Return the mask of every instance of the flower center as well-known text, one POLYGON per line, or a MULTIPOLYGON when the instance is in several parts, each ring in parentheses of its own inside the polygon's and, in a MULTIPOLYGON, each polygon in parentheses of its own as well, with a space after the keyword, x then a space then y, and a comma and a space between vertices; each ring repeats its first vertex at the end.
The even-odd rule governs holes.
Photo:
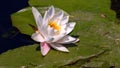
POLYGON ((49 24, 49 26, 58 31, 58 33, 60 33, 61 27, 54 21, 50 21, 49 24))

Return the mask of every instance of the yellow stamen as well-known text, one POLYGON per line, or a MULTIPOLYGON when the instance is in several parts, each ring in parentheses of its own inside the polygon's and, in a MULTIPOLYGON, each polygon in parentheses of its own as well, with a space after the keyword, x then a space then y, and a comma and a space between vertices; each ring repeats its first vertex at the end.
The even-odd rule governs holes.
POLYGON ((58 33, 60 33, 61 27, 54 21, 50 21, 49 24, 49 26, 58 31, 58 33))

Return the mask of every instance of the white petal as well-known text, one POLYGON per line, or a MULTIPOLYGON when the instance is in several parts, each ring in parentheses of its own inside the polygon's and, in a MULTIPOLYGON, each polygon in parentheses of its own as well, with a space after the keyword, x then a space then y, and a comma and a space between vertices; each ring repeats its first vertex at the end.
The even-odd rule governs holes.
POLYGON ((42 35, 45 41, 52 41, 53 40, 52 36, 48 34, 48 32, 47 27, 46 29, 43 25, 38 32, 42 35))
POLYGON ((42 27, 46 28, 48 24, 49 20, 49 16, 47 11, 46 11, 43 19, 43 23, 42 27))
POLYGON ((54 13, 55 13, 54 6, 51 6, 48 11, 48 14, 50 18, 53 17, 54 13))
POLYGON ((78 38, 73 42, 72 43, 80 42, 79 41, 81 40, 78 38))
POLYGON ((42 17, 38 10, 34 7, 32 7, 32 12, 35 19, 36 23, 38 27, 38 30, 41 26, 42 24, 42 17))
POLYGON ((61 19, 62 19, 64 14, 63 11, 59 11, 59 12, 55 14, 53 18, 50 20, 53 20, 57 22, 59 25, 61 23, 61 19))
POLYGON ((50 19, 54 16, 55 11, 53 6, 51 6, 48 10, 47 12, 46 10, 43 20, 43 26, 46 28, 48 24, 50 19))
POLYGON ((68 23, 67 26, 67 34, 68 34, 73 30, 76 23, 74 22, 70 23, 68 23))
POLYGON ((64 33, 62 34, 61 34, 53 36, 53 38, 54 38, 52 42, 55 42, 59 40, 65 36, 67 34, 64 33))
POLYGON ((61 25, 61 29, 60 34, 64 34, 63 33, 65 34, 67 31, 67 25, 65 24, 63 25, 61 25))
POLYGON ((48 27, 47 31, 48 29, 48 35, 52 36, 55 35, 54 29, 49 26, 48 27))
POLYGON ((41 49, 41 52, 44 57, 50 50, 50 47, 48 43, 44 42, 43 41, 40 45, 41 49))
POLYGON ((38 10, 36 8, 32 7, 32 11, 35 19, 36 21, 36 25, 37 23, 39 33, 43 36, 44 39, 49 40, 50 39, 48 35, 47 34, 46 27, 43 26, 45 22, 42 22, 42 17, 38 10))
POLYGON ((78 39, 70 36, 66 36, 61 39, 56 42, 58 43, 65 44, 74 43, 80 41, 78 39))
POLYGON ((58 13, 54 15, 54 18, 60 19, 61 20, 62 19, 64 14, 63 11, 59 11, 58 13))
POLYGON ((52 36, 48 34, 47 29, 43 28, 42 28, 41 32, 42 30, 42 34, 44 37, 46 42, 49 42, 53 40, 53 37, 52 36))
POLYGON ((66 16, 64 17, 63 17, 61 21, 61 25, 63 25, 67 23, 68 23, 69 17, 70 16, 66 16))
POLYGON ((44 42, 44 38, 38 33, 33 33, 31 37, 32 39, 38 42, 44 42))
POLYGON ((50 45, 50 46, 57 50, 64 52, 69 52, 69 50, 65 47, 59 44, 55 43, 51 44, 50 45))
POLYGON ((53 40, 52 36, 48 35, 45 28, 40 28, 40 29, 37 33, 41 35, 41 36, 44 40, 45 41, 52 41, 53 40))
POLYGON ((46 41, 51 41, 51 39, 52 39, 48 33, 48 30, 47 29, 50 17, 52 17, 54 14, 54 7, 52 5, 48 10, 47 12, 46 10, 43 20, 42 30, 44 31, 45 38, 46 36, 46 41))

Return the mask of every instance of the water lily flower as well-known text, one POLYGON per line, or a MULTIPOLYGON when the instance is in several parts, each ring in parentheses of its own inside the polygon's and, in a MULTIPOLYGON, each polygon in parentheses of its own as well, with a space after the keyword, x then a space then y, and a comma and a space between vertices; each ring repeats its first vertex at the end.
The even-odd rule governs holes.
POLYGON ((32 34, 31 38, 36 41, 39 42, 40 42, 40 46, 42 55, 44 56, 48 53, 51 48, 51 47, 57 50, 64 52, 69 52, 69 50, 61 44, 66 44, 78 42, 80 40, 78 39, 77 39, 68 35, 74 28, 75 24, 75 22, 72 22, 68 23, 69 17, 70 16, 65 16, 64 13, 64 11, 60 10, 59 12, 55 12, 55 10, 54 6, 51 6, 45 13, 43 19, 42 17, 38 10, 34 7, 32 7, 32 12, 36 22, 37 26, 37 29, 39 29, 34 31, 36 32, 32 34))

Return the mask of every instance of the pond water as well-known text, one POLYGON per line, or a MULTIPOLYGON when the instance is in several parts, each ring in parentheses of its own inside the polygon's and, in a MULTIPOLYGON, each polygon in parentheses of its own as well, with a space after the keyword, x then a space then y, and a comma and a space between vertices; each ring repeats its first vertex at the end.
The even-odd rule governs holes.
POLYGON ((111 9, 115 11, 116 13, 116 17, 120 19, 120 0, 111 0, 111 9))
POLYGON ((16 29, 12 26, 12 24, 10 16, 11 14, 19 10, 28 6, 28 0, 1 0, 0 3, 0 53, 2 53, 10 49, 12 49, 16 48, 20 46, 22 46, 26 44, 30 44, 31 43, 28 39, 27 41, 28 36, 24 36, 24 34, 22 34, 16 29))

